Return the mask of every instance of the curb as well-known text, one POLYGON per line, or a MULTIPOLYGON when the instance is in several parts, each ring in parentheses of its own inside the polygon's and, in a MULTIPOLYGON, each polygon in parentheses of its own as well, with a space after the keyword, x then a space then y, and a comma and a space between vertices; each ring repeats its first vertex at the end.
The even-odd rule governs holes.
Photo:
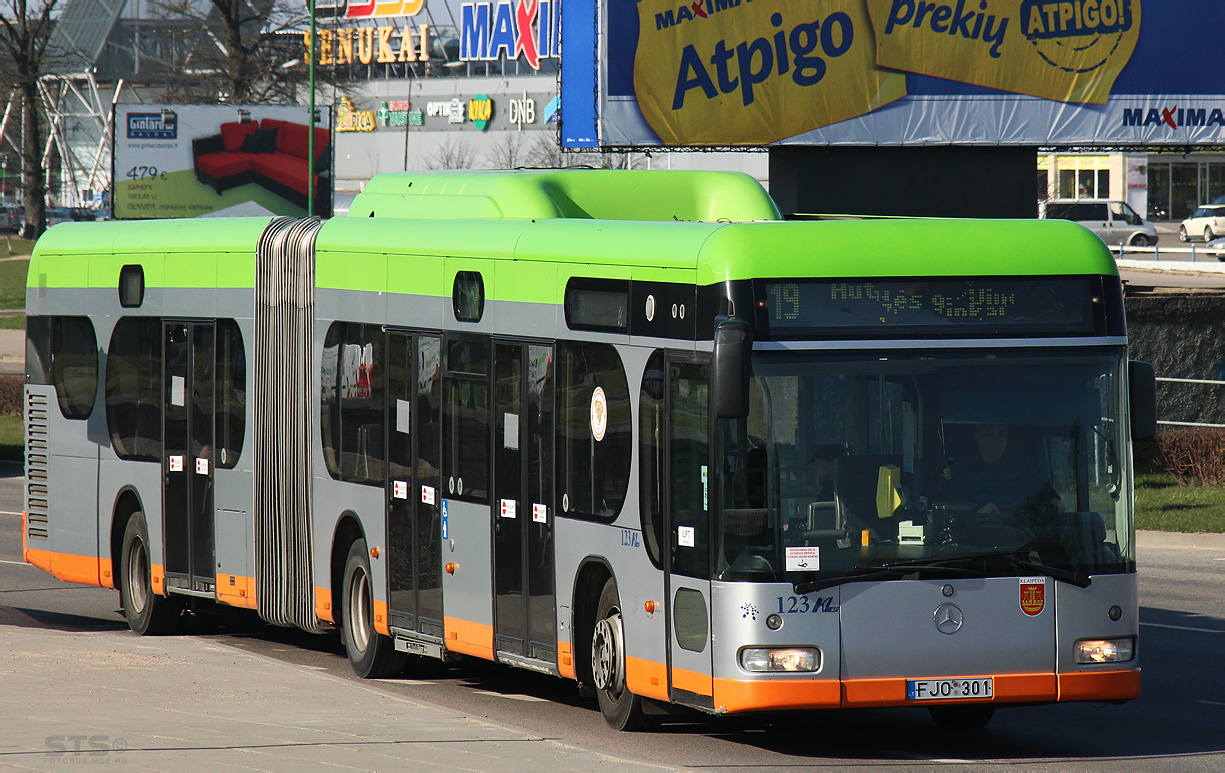
POLYGON ((1184 533, 1137 530, 1136 535, 1136 543, 1139 548, 1169 548, 1225 550, 1225 534, 1215 533, 1184 533))

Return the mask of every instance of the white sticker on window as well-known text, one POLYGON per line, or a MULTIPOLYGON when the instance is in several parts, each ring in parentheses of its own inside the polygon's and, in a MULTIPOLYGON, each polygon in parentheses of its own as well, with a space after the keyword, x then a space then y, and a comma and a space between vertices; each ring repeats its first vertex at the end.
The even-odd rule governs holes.
POLYGON ((819 546, 787 546, 785 550, 785 565, 786 571, 815 571, 820 569, 819 546))
POLYGON ((393 481, 393 497, 397 499, 408 499, 408 483, 404 481, 395 480, 397 481, 393 481))
POLYGON ((704 511, 708 509, 708 490, 709 486, 708 475, 708 465, 702 465, 700 471, 702 490, 702 508, 704 511))
POLYGON ((504 414, 504 448, 512 450, 519 450, 519 418, 518 414, 508 412, 504 414))
POLYGON ((181 407, 185 405, 185 380, 183 376, 171 376, 171 405, 181 407))
POLYGON ((435 487, 423 485, 421 488, 421 499, 422 503, 433 506, 435 503, 435 487))
POLYGON ((502 499, 500 502, 500 513, 502 518, 516 518, 516 500, 506 499, 502 499))
POLYGON ((406 434, 411 434, 411 402, 404 400, 396 399, 396 430, 401 433, 406 434))
POLYGON ((688 526, 678 526, 678 544, 682 547, 695 547, 695 531, 694 527, 688 526))
POLYGON ((195 469, 197 474, 207 475, 209 471, 209 460, 206 458, 197 458, 195 462, 195 469))
POLYGON ((533 503, 532 512, 533 521, 537 523, 547 523, 547 507, 545 504, 537 503, 533 503))
POLYGON ((601 387, 597 387, 593 392, 590 410, 591 430, 594 438, 597 442, 602 441, 606 433, 608 419, 607 412, 608 408, 605 393, 601 387))
POLYGON ((180 455, 173 455, 169 457, 169 471, 174 472, 181 472, 184 468, 184 457, 180 455))

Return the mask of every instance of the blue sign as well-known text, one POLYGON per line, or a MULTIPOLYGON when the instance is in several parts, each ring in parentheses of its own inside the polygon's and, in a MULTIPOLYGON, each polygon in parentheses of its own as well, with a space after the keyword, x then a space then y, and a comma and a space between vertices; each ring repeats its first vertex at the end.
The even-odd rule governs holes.
POLYGON ((127 113, 127 120, 126 135, 128 139, 177 139, 177 120, 172 117, 168 120, 160 113, 127 113))
POLYGON ((444 540, 449 539, 448 514, 448 505, 447 500, 443 499, 441 507, 441 536, 444 540))

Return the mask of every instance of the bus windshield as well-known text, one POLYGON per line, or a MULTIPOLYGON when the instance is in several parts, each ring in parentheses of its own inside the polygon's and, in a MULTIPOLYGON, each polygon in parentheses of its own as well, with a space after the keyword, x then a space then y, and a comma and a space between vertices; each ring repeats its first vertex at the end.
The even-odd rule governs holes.
POLYGON ((754 352, 749 417, 718 422, 719 489, 717 514, 721 539, 715 576, 722 580, 794 582, 800 592, 859 579, 1048 575, 1086 585, 1090 575, 1134 571, 1128 454, 1129 440, 1121 415, 1124 358, 1119 350, 944 351, 845 354, 797 351, 754 352))

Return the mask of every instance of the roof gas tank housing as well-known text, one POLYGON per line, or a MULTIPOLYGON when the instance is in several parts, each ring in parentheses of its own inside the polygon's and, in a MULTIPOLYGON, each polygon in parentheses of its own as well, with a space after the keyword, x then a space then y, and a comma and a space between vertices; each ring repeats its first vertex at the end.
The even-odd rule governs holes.
POLYGON ((465 171, 426 173, 390 173, 374 176, 353 202, 347 216, 411 219, 589 219, 635 221, 665 221, 740 222, 783 219, 778 208, 759 182, 744 173, 676 170, 569 169, 565 170, 465 171))

